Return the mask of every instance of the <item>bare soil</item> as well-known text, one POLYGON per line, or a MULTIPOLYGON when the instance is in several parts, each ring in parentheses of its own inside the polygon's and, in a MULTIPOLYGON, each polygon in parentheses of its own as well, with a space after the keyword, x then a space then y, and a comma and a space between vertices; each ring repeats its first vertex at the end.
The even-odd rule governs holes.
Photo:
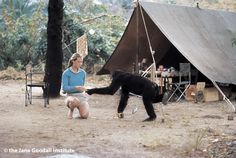
MULTIPOLYGON (((64 103, 64 96, 54 99, 50 99, 50 105, 46 108, 43 107, 43 100, 39 97, 33 99, 33 104, 25 108, 25 89, 24 80, 0 80, 0 158, 32 158, 65 154, 69 157, 69 154, 98 158, 124 158, 159 158, 157 157, 169 158, 206 157, 235 157, 236 145, 236 121, 235 114, 230 112, 230 108, 224 101, 201 103, 196 104, 192 101, 182 101, 178 103, 171 103, 162 107, 161 104, 155 104, 155 109, 158 116, 156 121, 150 122, 142 122, 147 116, 140 97, 131 96, 127 107, 125 110, 123 119, 116 118, 116 110, 119 99, 119 95, 110 96, 106 95, 92 95, 89 100, 90 106, 90 117, 87 119, 79 119, 77 110, 72 120, 66 118, 68 110, 64 103), (139 111, 132 115, 132 110, 137 106, 139 111), (234 120, 228 120, 228 115, 233 115, 234 120)), ((110 81, 93 76, 88 79, 88 86, 101 86, 109 83, 110 81)), ((43 92, 39 89, 32 93, 36 96, 41 96, 43 92)), ((232 104, 236 105, 235 100, 232 104)))

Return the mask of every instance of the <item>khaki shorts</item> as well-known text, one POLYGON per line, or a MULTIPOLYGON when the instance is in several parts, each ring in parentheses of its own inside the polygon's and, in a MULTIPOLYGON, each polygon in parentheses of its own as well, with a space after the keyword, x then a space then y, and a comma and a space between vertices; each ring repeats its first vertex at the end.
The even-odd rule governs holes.
POLYGON ((76 99, 74 100, 79 100, 79 102, 80 102, 82 106, 86 106, 87 110, 89 107, 87 106, 89 106, 88 102, 89 98, 89 95, 86 93, 73 93, 71 94, 67 94, 66 103, 67 105, 67 101, 73 100, 76 99))
POLYGON ((72 94, 67 94, 67 97, 71 96, 74 97, 78 98, 81 102, 85 102, 83 101, 88 102, 89 98, 89 95, 86 93, 70 93, 72 94))

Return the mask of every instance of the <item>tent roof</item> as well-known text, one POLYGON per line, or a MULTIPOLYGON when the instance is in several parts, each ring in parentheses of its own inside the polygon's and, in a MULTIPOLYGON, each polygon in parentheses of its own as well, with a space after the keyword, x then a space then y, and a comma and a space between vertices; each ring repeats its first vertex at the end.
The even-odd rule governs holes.
MULTIPOLYGON (((202 73, 212 81, 236 84, 236 47, 232 46, 232 41, 235 37, 236 29, 236 13, 230 12, 204 9, 172 5, 168 5, 150 2, 139 2, 140 6, 135 8, 128 25, 121 39, 111 57, 103 67, 98 74, 104 74, 118 69, 122 69, 126 71, 132 71, 134 64, 142 61, 143 58, 151 59, 151 54, 150 52, 141 12, 140 11, 141 7, 142 9, 150 40, 152 49, 156 51, 155 55, 156 63, 160 63, 162 58, 166 55, 169 49, 173 46, 190 62, 202 73)), ((170 53, 167 58, 175 58, 170 53)))

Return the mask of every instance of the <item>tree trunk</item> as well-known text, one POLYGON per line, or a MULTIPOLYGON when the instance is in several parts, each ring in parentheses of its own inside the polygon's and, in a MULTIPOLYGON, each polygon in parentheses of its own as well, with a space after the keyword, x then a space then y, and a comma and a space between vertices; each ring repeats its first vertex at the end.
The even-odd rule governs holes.
POLYGON ((64 5, 63 0, 49 0, 48 9, 48 16, 47 37, 47 43, 46 66, 45 68, 46 72, 45 78, 49 83, 49 96, 52 97, 58 97, 60 94, 61 83, 62 69, 63 54, 62 47, 62 32, 63 12, 63 7, 64 5))

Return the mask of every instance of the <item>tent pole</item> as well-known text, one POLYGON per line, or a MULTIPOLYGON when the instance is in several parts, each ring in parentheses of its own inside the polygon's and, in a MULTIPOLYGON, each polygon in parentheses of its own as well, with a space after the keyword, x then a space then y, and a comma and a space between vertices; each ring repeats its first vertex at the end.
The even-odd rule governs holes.
POLYGON ((235 109, 235 107, 232 103, 225 95, 219 87, 215 81, 212 81, 212 82, 217 89, 221 94, 223 97, 223 99, 227 104, 231 106, 234 112, 236 112, 235 109))
POLYGON ((155 52, 152 48, 149 35, 148 32, 146 24, 142 10, 141 5, 139 5, 140 10, 142 18, 142 20, 144 24, 145 31, 148 41, 149 47, 153 62, 154 75, 154 79, 158 78, 157 77, 156 72, 155 74, 156 70, 156 64, 154 56, 155 52))
MULTIPOLYGON (((153 63, 151 68, 152 68, 153 80, 155 83, 154 79, 155 80, 157 79, 156 68, 156 64, 154 56, 155 52, 152 48, 151 41, 150 43, 150 38, 148 32, 146 24, 142 10, 141 5, 139 5, 140 12, 142 17, 142 20, 144 25, 145 31, 148 41, 150 52, 152 57, 153 63)), ((161 119, 163 123, 164 119, 164 116, 163 105, 161 102, 160 106, 162 119, 161 119)))
POLYGON ((139 59, 139 15, 138 17, 139 13, 138 6, 139 6, 139 2, 138 0, 135 2, 136 14, 136 47, 137 49, 135 54, 134 73, 138 74, 139 72, 139 63, 138 65, 139 59))

